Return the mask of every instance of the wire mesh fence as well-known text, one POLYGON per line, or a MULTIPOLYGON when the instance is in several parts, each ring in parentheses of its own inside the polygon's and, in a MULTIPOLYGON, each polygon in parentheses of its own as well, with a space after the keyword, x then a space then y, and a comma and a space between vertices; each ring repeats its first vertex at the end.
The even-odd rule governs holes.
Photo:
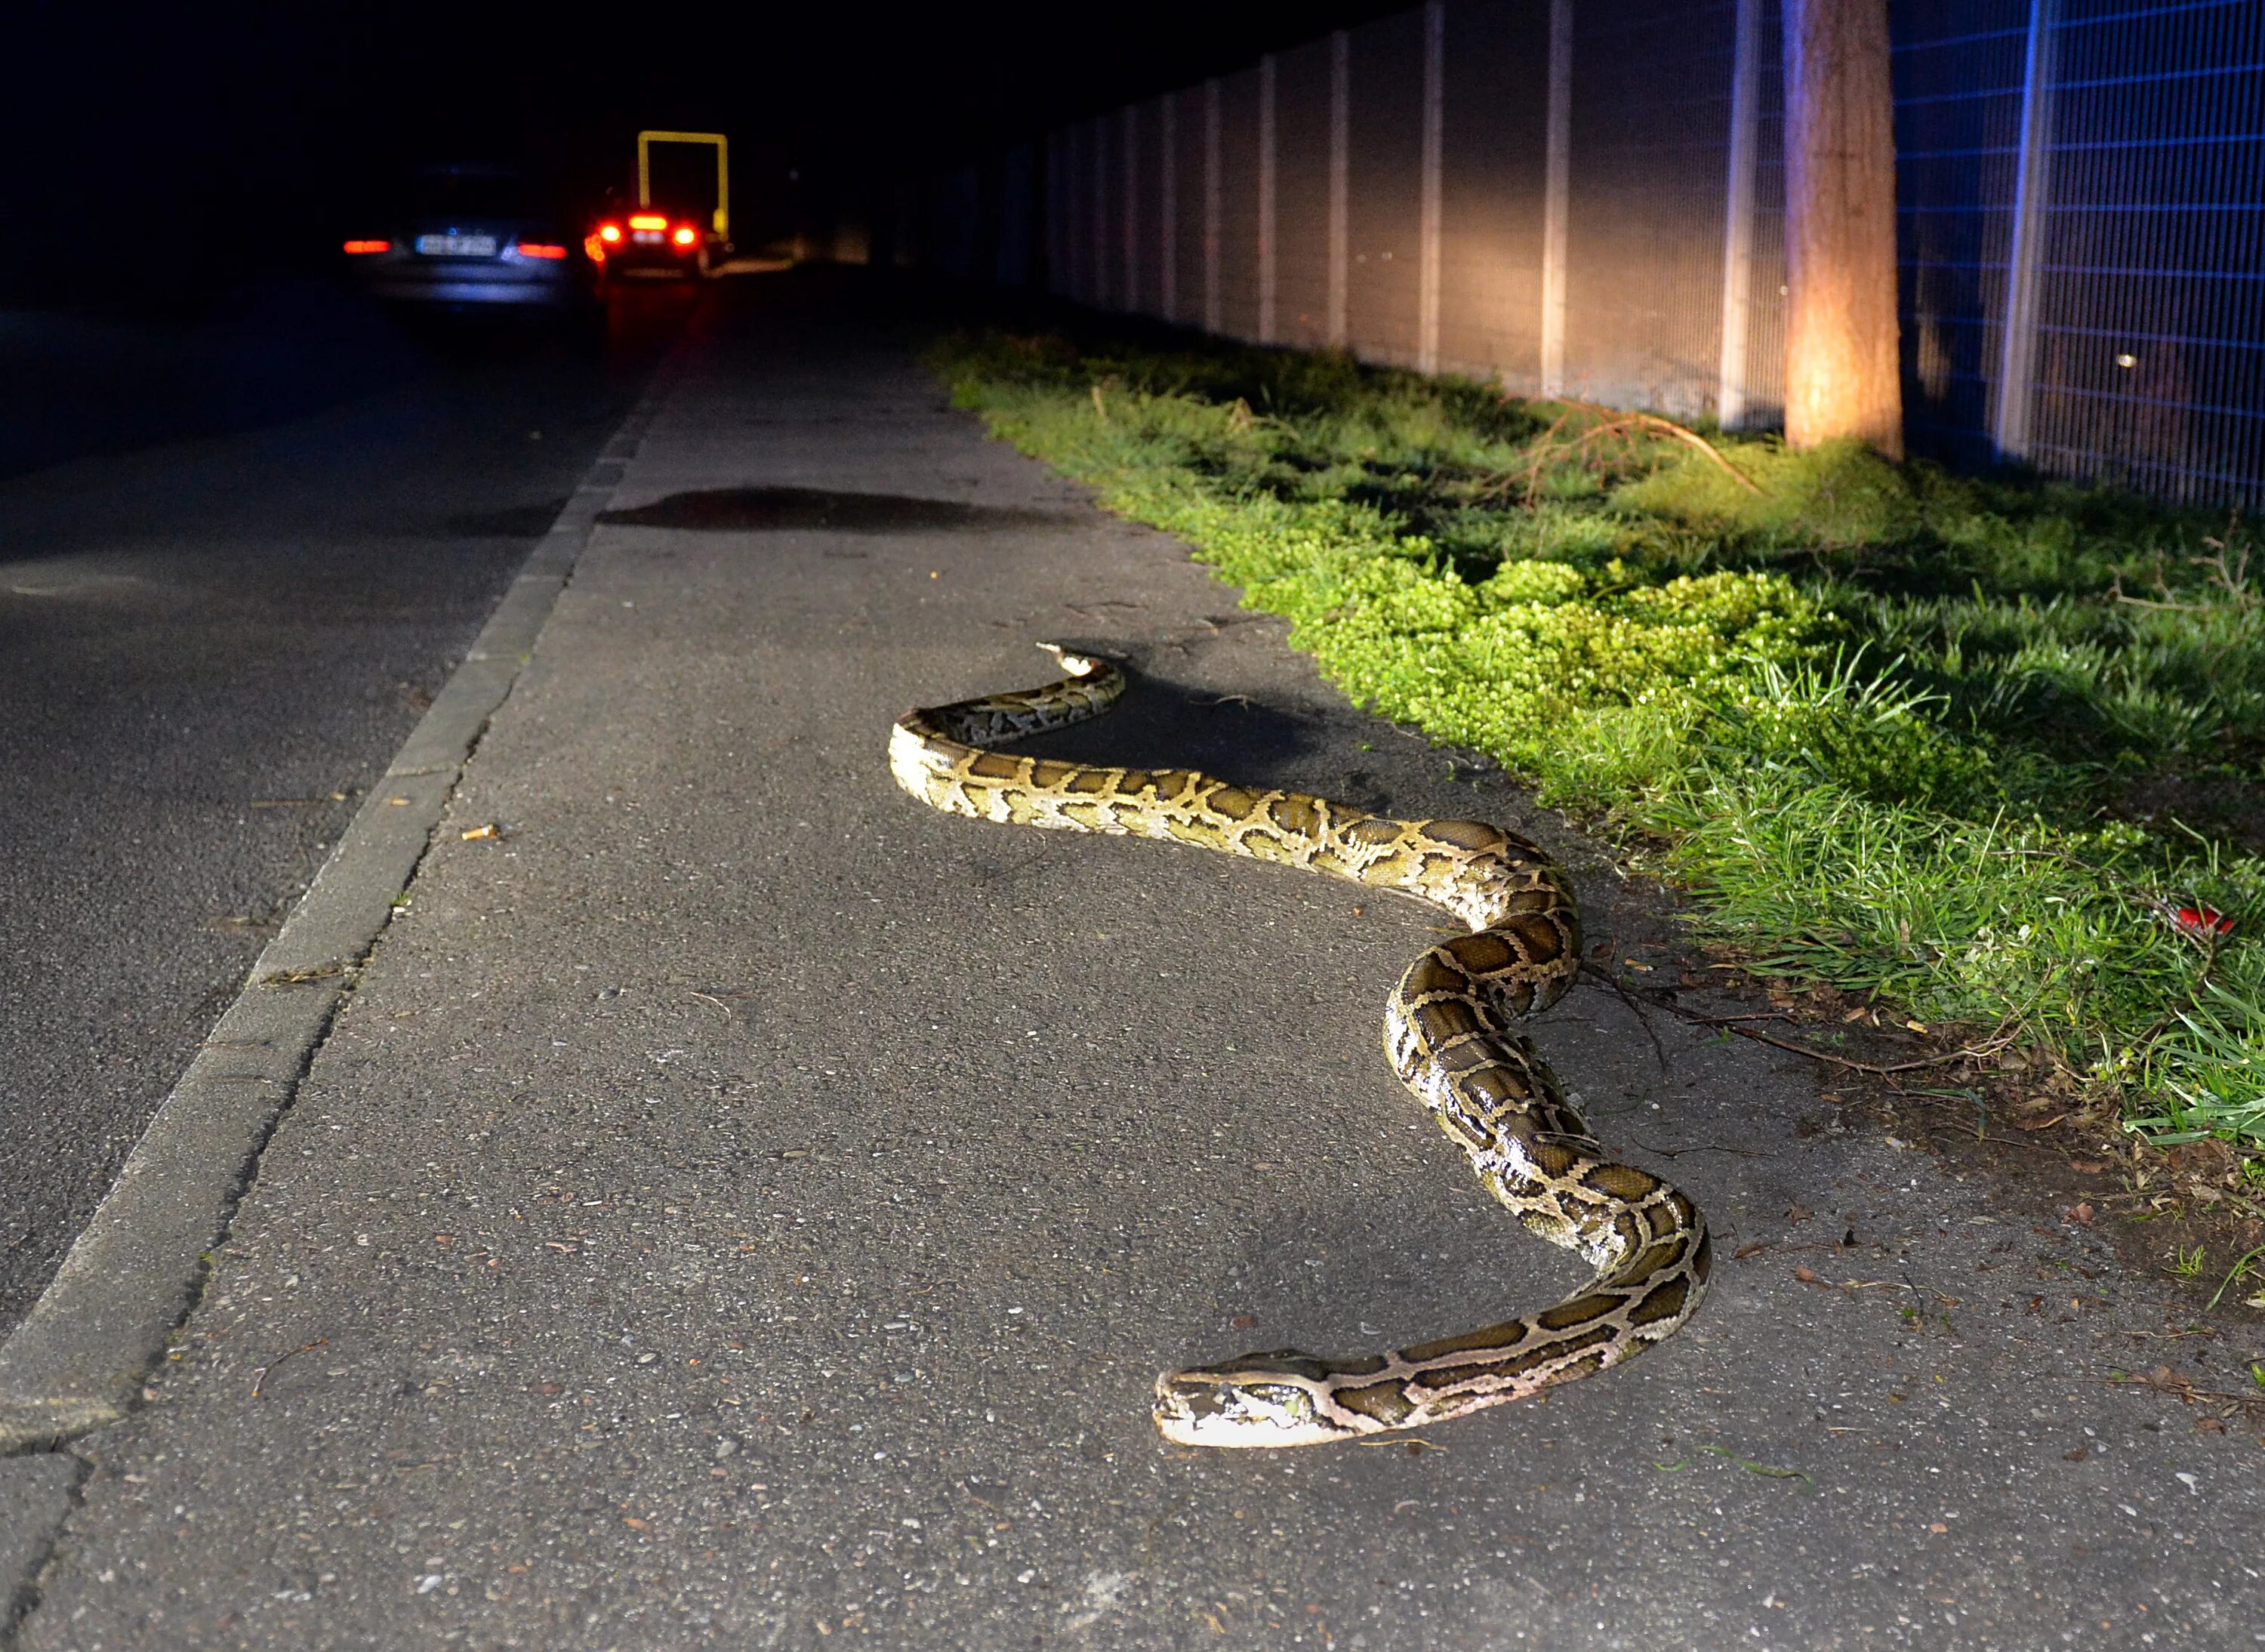
MULTIPOLYGON (((1367 360, 1479 376, 1521 395, 1562 395, 1756 428, 1781 417, 1785 323, 1781 42, 1778 0, 1442 0, 1280 51, 1243 69, 1068 126, 988 171, 1009 200, 985 220, 1023 247, 988 249, 966 224, 981 187, 948 179, 930 197, 926 258, 958 273, 1041 284, 1061 296, 1258 343, 1342 347, 1367 360)), ((1899 294, 1907 433, 1913 450, 1970 468, 2011 459, 2178 499, 2254 505, 2265 498, 2265 4, 2230 0, 1890 0, 1898 188, 1899 294)))

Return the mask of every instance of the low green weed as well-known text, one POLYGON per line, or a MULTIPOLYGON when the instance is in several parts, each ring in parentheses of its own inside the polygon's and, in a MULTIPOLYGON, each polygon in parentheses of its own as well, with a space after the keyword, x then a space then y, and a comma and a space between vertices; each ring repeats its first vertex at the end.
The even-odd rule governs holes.
POLYGON ((1721 440, 1730 470, 1688 446, 1505 398, 1484 386, 1361 368, 1344 356, 992 333, 951 338, 936 354, 957 398, 1015 445, 1096 486, 1106 506, 1179 535, 1252 606, 1288 618, 1293 641, 1354 699, 1530 778, 1543 797, 1663 845, 1707 935, 1738 944, 1760 970, 1865 993, 1917 1019, 2001 1031, 2120 1089, 2132 1126, 2171 1140, 2209 1135, 2265 1143, 2265 870, 2223 841, 2119 817, 2119 798, 2145 775, 2202 776, 2241 792, 2265 756, 2265 592, 2249 575, 2247 542, 2221 522, 2095 490, 1955 477, 1843 447, 1796 455, 1767 440, 1721 440))

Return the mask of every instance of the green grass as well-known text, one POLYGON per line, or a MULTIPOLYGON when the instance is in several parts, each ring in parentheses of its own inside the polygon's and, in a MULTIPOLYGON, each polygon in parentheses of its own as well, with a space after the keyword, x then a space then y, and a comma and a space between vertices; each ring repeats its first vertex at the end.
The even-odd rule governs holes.
POLYGON ((1440 739, 1482 752, 1629 842, 1660 846, 1708 936, 1737 944, 1757 970, 1867 994, 1925 1022, 1958 1024, 2052 1056, 2116 1099, 2131 1125, 2165 1140, 2209 1135, 2265 1144, 2265 865, 2240 851, 2265 757, 2265 589, 2249 577, 2250 538, 2218 517, 2174 511, 2102 490, 1965 478, 1845 448, 1792 455, 1767 440, 1718 441, 1751 490, 1691 446, 1642 433, 1593 433, 1591 415, 1505 399, 1484 386, 1362 368, 1342 356, 988 332, 951 338, 935 354, 958 399, 1021 448, 1099 488, 1108 507, 1182 536, 1254 608, 1286 616, 1294 642, 1353 698, 1440 739), (2165 792, 2218 799, 2200 830, 2146 813, 2137 800, 2165 792), (2200 905, 2233 920, 2224 937, 2176 920, 2200 905))

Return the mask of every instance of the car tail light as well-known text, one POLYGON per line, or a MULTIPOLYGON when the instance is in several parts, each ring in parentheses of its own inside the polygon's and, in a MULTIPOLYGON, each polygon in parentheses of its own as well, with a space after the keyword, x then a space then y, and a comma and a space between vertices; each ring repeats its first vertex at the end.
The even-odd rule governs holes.
POLYGON ((348 254, 361 255, 383 253, 391 250, 391 241, 383 239, 347 239, 343 244, 344 251, 348 254))
POLYGON ((631 215, 628 222, 632 229, 667 229, 669 222, 663 215, 631 215))
POLYGON ((621 240, 623 232, 619 225, 611 222, 608 222, 601 225, 598 232, 598 237, 604 243, 609 244, 617 243, 621 240))
POLYGON ((516 251, 521 257, 545 260, 562 259, 567 256, 567 248, 560 244, 528 242, 521 242, 516 244, 516 251))
POLYGON ((690 248, 696 243, 698 237, 697 230, 689 225, 680 225, 673 231, 672 239, 679 248, 690 248))

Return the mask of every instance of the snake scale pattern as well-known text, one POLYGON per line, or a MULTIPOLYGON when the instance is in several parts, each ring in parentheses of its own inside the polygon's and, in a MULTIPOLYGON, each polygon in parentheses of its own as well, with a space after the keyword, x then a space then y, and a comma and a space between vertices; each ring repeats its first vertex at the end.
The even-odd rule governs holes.
POLYGON ((945 812, 1041 828, 1150 837, 1293 866, 1417 898, 1453 913, 1470 931, 1429 950, 1404 973, 1387 1006, 1383 1045, 1400 1079, 1468 1157, 1482 1183, 1533 1234, 1586 1258, 1597 1272, 1574 1296, 1538 1313, 1386 1353, 1335 1360, 1284 1350, 1167 1373, 1156 1380, 1154 1421, 1168 1440, 1203 1447, 1283 1447, 1368 1437, 1435 1423, 1610 1367, 1671 1334, 1697 1311, 1708 1276, 1711 1253, 1704 1218, 1686 1194, 1655 1175, 1611 1160, 1567 1102, 1546 1063, 1507 1022, 1550 1007, 1571 984, 1581 957, 1577 906, 1561 873, 1533 843, 1481 822, 1387 819, 1300 793, 1244 789, 1193 771, 1125 769, 1036 759, 994 751, 995 745, 1083 721, 1106 710, 1125 689, 1125 677, 1111 661, 1046 645, 1069 674, 1049 686, 911 711, 892 728, 892 774, 913 797, 945 812))

